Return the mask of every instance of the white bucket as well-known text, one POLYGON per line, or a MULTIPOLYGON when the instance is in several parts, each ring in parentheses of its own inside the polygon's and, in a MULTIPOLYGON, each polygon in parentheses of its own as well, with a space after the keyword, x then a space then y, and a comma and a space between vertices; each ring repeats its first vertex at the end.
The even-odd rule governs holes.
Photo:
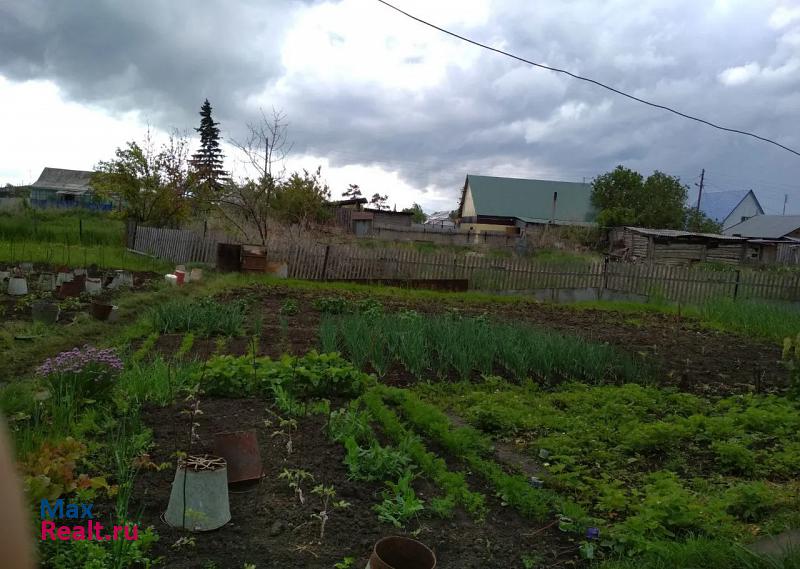
POLYGON ((20 296, 28 294, 27 279, 20 277, 11 277, 8 282, 8 294, 15 296, 20 296))
POLYGON ((100 278, 87 277, 85 281, 85 291, 90 294, 93 295, 100 293, 102 290, 102 279, 100 278))
POLYGON ((74 274, 71 272, 58 272, 56 279, 56 286, 60 286, 62 284, 66 282, 71 282, 74 278, 74 274))
POLYGON ((173 274, 166 274, 165 277, 165 281, 171 285, 173 286, 177 286, 177 276, 173 274))

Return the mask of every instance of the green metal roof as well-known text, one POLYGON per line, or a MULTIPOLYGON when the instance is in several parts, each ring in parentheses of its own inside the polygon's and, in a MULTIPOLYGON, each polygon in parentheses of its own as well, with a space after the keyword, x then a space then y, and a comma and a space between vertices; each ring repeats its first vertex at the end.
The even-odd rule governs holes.
POLYGON ((468 174, 466 182, 471 190, 474 204, 477 215, 518 218, 524 220, 547 221, 551 219, 554 192, 558 193, 554 220, 564 222, 594 222, 595 212, 591 204, 591 185, 587 183, 580 183, 525 179, 472 175, 468 174))

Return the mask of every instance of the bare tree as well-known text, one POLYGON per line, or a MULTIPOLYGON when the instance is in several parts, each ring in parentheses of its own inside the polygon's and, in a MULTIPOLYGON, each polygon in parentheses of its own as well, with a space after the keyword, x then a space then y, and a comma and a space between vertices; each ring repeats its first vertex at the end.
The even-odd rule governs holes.
POLYGON ((287 138, 288 123, 284 112, 273 108, 271 117, 269 117, 260 109, 261 120, 247 124, 248 136, 243 141, 231 140, 231 144, 240 151, 244 165, 256 173, 255 180, 262 184, 266 179, 281 180, 286 175, 285 160, 292 147, 287 138))

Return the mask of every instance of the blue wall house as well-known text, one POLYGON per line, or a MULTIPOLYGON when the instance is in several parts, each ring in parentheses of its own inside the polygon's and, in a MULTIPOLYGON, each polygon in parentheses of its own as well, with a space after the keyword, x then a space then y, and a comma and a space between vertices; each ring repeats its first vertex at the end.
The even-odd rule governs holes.
POLYGON ((45 167, 37 180, 30 186, 31 190, 29 201, 31 206, 39 208, 81 208, 94 210, 111 211, 115 205, 111 199, 99 199, 91 187, 91 177, 95 172, 45 167))

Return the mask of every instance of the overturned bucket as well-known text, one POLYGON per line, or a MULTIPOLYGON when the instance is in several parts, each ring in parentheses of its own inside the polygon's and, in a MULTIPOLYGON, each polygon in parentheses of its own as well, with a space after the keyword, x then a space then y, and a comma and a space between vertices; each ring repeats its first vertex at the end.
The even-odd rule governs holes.
POLYGON ((436 558, 434 554, 427 546, 416 540, 399 536, 390 536, 379 540, 375 545, 366 569, 434 569, 436 565, 436 558))
POLYGON ((263 469, 257 437, 256 430, 243 431, 216 433, 214 437, 214 453, 227 461, 228 471, 228 483, 232 484, 262 479, 263 469))
POLYGON ((179 462, 172 486, 169 503, 163 519, 173 527, 186 529, 190 531, 210 531, 225 525, 231 518, 228 495, 226 461, 222 458, 209 455, 189 456, 179 462))

